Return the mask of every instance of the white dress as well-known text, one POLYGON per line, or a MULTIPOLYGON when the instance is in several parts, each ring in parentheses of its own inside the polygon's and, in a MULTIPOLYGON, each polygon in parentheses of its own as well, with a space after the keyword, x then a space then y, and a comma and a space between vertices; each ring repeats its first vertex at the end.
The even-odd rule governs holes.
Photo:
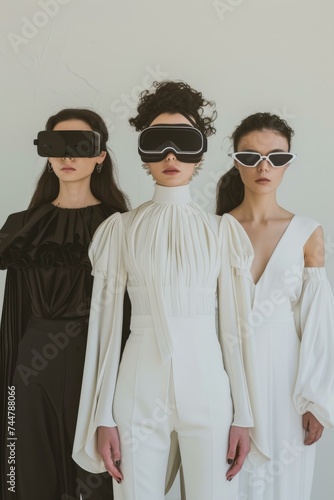
MULTIPOLYGON (((225 349, 221 329, 217 332, 215 316, 217 289, 222 290, 225 278, 221 275, 222 242, 220 228, 221 218, 208 213, 192 202, 188 185, 174 188, 156 186, 153 200, 125 214, 115 214, 99 227, 94 237, 90 252, 93 268, 94 282, 86 358, 73 457, 83 468, 93 472, 106 470, 96 448, 96 430, 99 425, 117 426, 121 442, 123 483, 114 485, 115 500, 162 500, 171 441, 176 435, 181 454, 187 498, 194 500, 235 500, 238 480, 226 481, 228 436, 231 423, 246 427, 253 425, 240 349, 225 349), (129 292, 132 309, 130 334, 119 366, 124 288, 129 292)), ((219 309, 222 295, 218 294, 219 309)))
MULTIPOLYGON (((239 495, 239 500, 306 500, 310 499, 316 445, 304 446, 305 433, 302 427, 302 415, 309 410, 326 428, 334 425, 334 301, 324 268, 305 268, 303 246, 319 224, 311 219, 295 215, 278 243, 260 279, 254 284, 251 274, 251 267, 254 255, 252 244, 242 225, 232 215, 224 214, 223 219, 225 241, 229 241, 228 250, 232 272, 230 279, 234 294, 224 303, 228 311, 236 306, 239 320, 239 329, 248 386, 255 426, 251 431, 252 449, 241 472, 239 495)), ((237 329, 237 324, 231 324, 230 329, 237 329)))

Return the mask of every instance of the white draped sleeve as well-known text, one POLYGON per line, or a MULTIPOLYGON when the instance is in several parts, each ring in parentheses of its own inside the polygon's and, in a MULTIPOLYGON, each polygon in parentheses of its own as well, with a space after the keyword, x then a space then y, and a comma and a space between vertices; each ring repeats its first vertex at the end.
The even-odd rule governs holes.
POLYGON ((218 326, 219 338, 223 354, 224 365, 230 380, 231 392, 234 408, 234 417, 232 425, 243 427, 254 427, 254 422, 250 402, 244 365, 244 361, 242 343, 242 334, 238 311, 238 302, 236 296, 236 290, 233 269, 230 262, 231 254, 235 245, 231 245, 231 234, 227 223, 223 217, 220 224, 222 265, 218 281, 218 326))
POLYGON ((297 328, 301 341, 299 368, 293 398, 297 412, 303 414, 309 411, 327 428, 334 426, 334 299, 324 268, 305 268, 303 274, 303 284, 302 293, 296 307, 297 328))
POLYGON ((230 379, 231 390, 234 407, 234 415, 233 426, 250 427, 251 450, 246 459, 244 467, 251 472, 270 458, 270 452, 266 436, 267 422, 266 413, 262 408, 260 392, 261 388, 256 365, 256 347, 254 343, 254 332, 251 321, 249 320, 252 307, 252 283, 250 269, 253 257, 253 251, 249 239, 245 238, 245 234, 240 225, 235 224, 234 218, 228 214, 224 214, 221 221, 222 269, 219 279, 219 333, 223 352, 224 364, 230 379))
POLYGON ((114 393, 119 363, 122 337, 123 305, 126 282, 126 273, 122 259, 123 221, 120 214, 116 213, 101 224, 95 233, 89 252, 92 265, 94 278, 85 362, 77 424, 73 450, 73 458, 83 469, 96 473, 106 471, 103 462, 97 451, 97 426, 115 426, 112 411, 114 393))

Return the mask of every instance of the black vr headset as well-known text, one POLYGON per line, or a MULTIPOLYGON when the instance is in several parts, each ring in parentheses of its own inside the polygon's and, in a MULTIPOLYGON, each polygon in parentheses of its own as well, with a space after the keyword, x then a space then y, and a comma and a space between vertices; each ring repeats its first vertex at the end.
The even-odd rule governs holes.
POLYGON ((187 163, 196 163, 200 161, 203 155, 207 150, 207 139, 199 129, 186 124, 157 124, 142 130, 138 139, 138 151, 143 162, 158 162, 163 160, 170 152, 174 153, 178 160, 187 163))
POLYGON ((46 157, 96 157, 100 155, 101 151, 105 150, 105 144, 100 133, 96 131, 75 131, 72 130, 68 131, 42 131, 38 133, 37 137, 34 141, 34 144, 37 145, 37 152, 39 156, 46 157))

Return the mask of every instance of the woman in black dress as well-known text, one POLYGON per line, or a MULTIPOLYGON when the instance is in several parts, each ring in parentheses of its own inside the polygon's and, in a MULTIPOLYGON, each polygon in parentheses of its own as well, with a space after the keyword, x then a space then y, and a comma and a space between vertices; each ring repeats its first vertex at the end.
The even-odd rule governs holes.
MULTIPOLYGON (((115 181, 112 161, 106 147, 108 131, 101 117, 92 111, 83 109, 65 109, 48 119, 45 130, 68 131, 97 131, 102 143, 95 157, 49 157, 45 166, 28 209, 9 216, 0 233, 0 268, 7 271, 1 326, 0 348, 1 364, 1 401, 4 409, 1 414, 2 446, 1 460, 2 498, 25 500, 64 500, 75 499, 108 500, 112 499, 112 484, 109 474, 91 474, 81 469, 71 457, 86 345, 86 336, 93 278, 88 253, 88 246, 97 227, 114 212, 127 212, 127 200, 115 181)), ((122 337, 125 341, 128 332, 127 313, 122 337)))

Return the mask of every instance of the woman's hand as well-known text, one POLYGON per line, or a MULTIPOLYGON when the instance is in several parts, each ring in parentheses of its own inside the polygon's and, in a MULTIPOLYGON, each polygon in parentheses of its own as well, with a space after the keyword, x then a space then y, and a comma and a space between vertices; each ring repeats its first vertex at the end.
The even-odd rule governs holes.
POLYGON ((324 427, 316 418, 311 412, 306 412, 302 418, 303 427, 305 431, 305 437, 304 444, 309 445, 313 444, 321 438, 323 431, 324 427))
POLYGON ((121 457, 120 448, 120 442, 117 427, 110 427, 100 426, 97 430, 97 443, 98 451, 102 458, 106 469, 113 478, 119 483, 123 480, 123 476, 120 470, 121 457))
POLYGON ((233 478, 241 469, 245 459, 250 450, 250 443, 249 430, 250 429, 236 426, 231 426, 230 430, 229 439, 229 447, 227 455, 227 462, 232 465, 227 472, 226 475, 227 480, 232 480, 233 478))

